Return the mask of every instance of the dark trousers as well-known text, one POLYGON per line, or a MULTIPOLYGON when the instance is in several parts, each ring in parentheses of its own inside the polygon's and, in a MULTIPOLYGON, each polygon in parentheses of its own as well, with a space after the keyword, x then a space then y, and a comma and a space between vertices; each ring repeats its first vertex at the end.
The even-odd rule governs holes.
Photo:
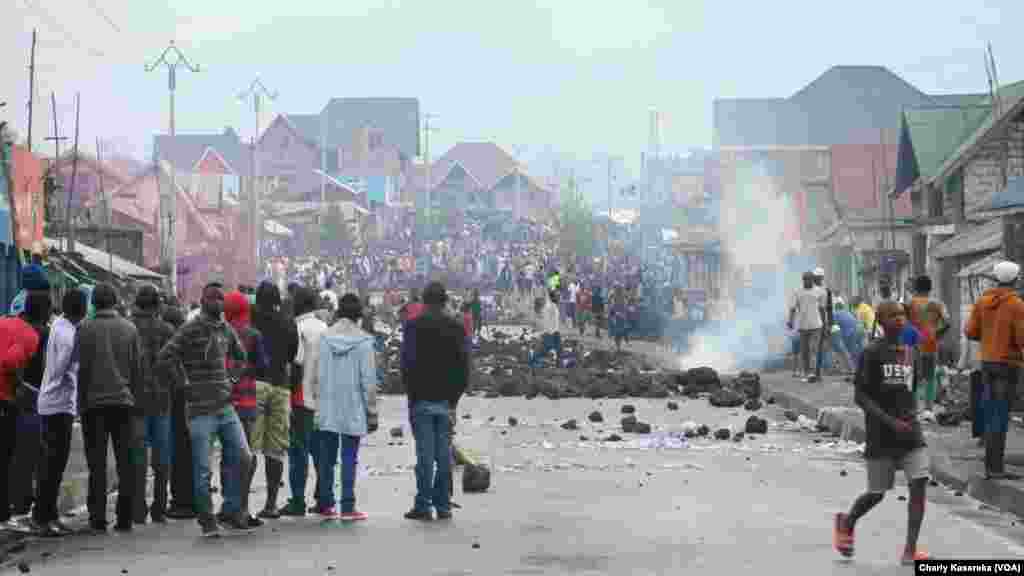
POLYGON ((39 467, 39 477, 37 485, 37 495, 33 515, 34 520, 40 525, 59 520, 58 501, 61 483, 69 458, 74 417, 69 414, 42 415, 42 422, 45 452, 39 467))
POLYGON ((972 427, 972 438, 981 438, 984 433, 984 413, 982 409, 983 381, 981 370, 975 370, 970 372, 969 378, 970 386, 970 399, 969 410, 971 415, 972 427))
POLYGON ((34 408, 30 411, 23 407, 19 411, 16 421, 16 442, 13 459, 8 473, 10 477, 9 492, 10 502, 16 515, 22 515, 27 514, 31 511, 36 491, 35 482, 37 475, 37 470, 43 451, 41 418, 34 412, 34 408))
POLYGON ((117 524, 121 526, 131 526, 133 522, 134 478, 134 464, 131 453, 135 443, 136 416, 133 408, 124 406, 96 407, 85 412, 82 418, 82 428, 89 471, 88 508, 91 526, 95 528, 105 528, 107 524, 106 516, 108 440, 113 446, 119 485, 129 488, 118 491, 116 510, 117 524))
POLYGON ((173 399, 172 414, 172 428, 171 433, 173 445, 170 482, 171 488, 172 508, 194 511, 192 456, 192 451, 184 392, 176 392, 173 399))
POLYGON ((0 522, 7 522, 10 518, 9 475, 16 441, 17 423, 17 412, 13 403, 0 400, 0 522))
POLYGON ((304 407, 293 406, 290 414, 289 474, 289 482, 292 495, 289 504, 298 508, 305 509, 305 491, 309 459, 313 459, 315 469, 318 470, 320 451, 315 441, 314 430, 314 412, 304 407))
POLYGON ((1009 418, 1009 409, 1015 393, 1017 374, 1016 367, 1001 363, 984 362, 982 366, 983 380, 981 399, 984 420, 985 454, 985 470, 990 473, 1005 473, 1004 463, 1005 449, 1009 418))

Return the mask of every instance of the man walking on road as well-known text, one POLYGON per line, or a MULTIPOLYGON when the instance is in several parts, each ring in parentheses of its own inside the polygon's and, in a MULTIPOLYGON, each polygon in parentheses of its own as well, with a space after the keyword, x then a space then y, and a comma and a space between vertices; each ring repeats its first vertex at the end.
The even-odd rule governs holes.
POLYGON ((805 273, 802 278, 803 286, 795 295, 793 303, 790 308, 789 320, 787 324, 790 329, 796 329, 799 336, 799 376, 803 378, 810 378, 811 374, 812 351, 816 342, 820 341, 819 335, 824 323, 824 316, 822 311, 819 307, 820 297, 814 286, 814 279, 812 273, 805 273))
POLYGON ((222 319, 224 296, 220 283, 208 283, 203 290, 201 314, 178 330, 161 352, 158 361, 160 369, 177 371, 178 385, 186 387, 193 462, 194 499, 203 536, 217 536, 220 530, 213 512, 210 491, 210 453, 213 436, 219 437, 226 474, 222 479, 225 517, 223 523, 228 529, 243 532, 248 530, 248 518, 242 518, 240 490, 244 473, 250 466, 249 448, 239 418, 231 403, 233 383, 240 375, 246 353, 234 330, 222 319), (235 369, 230 376, 227 370, 229 356, 235 369))
POLYGON ((832 334, 838 327, 834 328, 833 307, 833 293, 825 284, 825 270, 819 267, 813 272, 815 289, 818 294, 819 300, 818 305, 822 312, 823 327, 820 333, 818 345, 816 353, 814 374, 809 378, 809 382, 816 382, 821 380, 823 364, 826 357, 826 345, 831 351, 832 334))
POLYGON ((457 405, 468 384, 469 370, 469 357, 462 325, 445 314, 447 295, 443 286, 435 281, 424 290, 423 299, 427 309, 424 314, 407 325, 402 348, 402 377, 408 394, 417 459, 416 470, 417 493, 413 507, 404 517, 413 520, 432 520, 432 508, 436 510, 438 519, 448 519, 452 517, 449 490, 449 479, 451 472, 449 433, 449 410, 457 405))
POLYGON ((82 430, 89 470, 89 488, 88 503, 90 527, 97 532, 106 532, 107 472, 108 439, 112 443, 117 467, 118 485, 127 488, 118 491, 115 529, 120 532, 131 532, 133 523, 135 467, 141 465, 138 445, 140 441, 137 420, 142 413, 140 403, 142 392, 142 344, 135 326, 116 312, 117 295, 112 285, 100 284, 92 291, 96 314, 94 319, 84 322, 76 334, 76 348, 80 365, 79 372, 77 405, 82 415, 82 430))
POLYGON ((915 374, 918 379, 918 393, 926 410, 931 410, 938 393, 938 385, 936 372, 939 344, 949 327, 948 314, 944 305, 939 301, 931 298, 932 282, 930 276, 922 275, 914 280, 914 294, 908 308, 909 321, 917 330, 921 336, 916 352, 915 374))
POLYGON ((1016 386, 1018 371, 1022 361, 1021 343, 1024 343, 1024 303, 1015 290, 1020 271, 1019 265, 1005 260, 995 266, 994 273, 999 285, 987 290, 974 305, 965 328, 966 338, 981 342, 982 380, 981 409, 984 417, 985 459, 986 477, 992 479, 1008 479, 1017 477, 1006 472, 1004 463, 1005 449, 1011 403, 1016 396, 1016 386))
POLYGON ((916 415, 917 410, 914 392, 913 367, 909 348, 900 342, 900 334, 906 322, 904 307, 896 302, 885 302, 878 307, 877 315, 885 330, 885 340, 874 343, 865 350, 855 378, 855 401, 865 412, 866 442, 865 453, 868 489, 854 503, 848 513, 836 513, 834 523, 834 546, 846 558, 854 555, 854 525, 882 500, 885 493, 893 488, 896 470, 902 469, 910 487, 908 529, 902 560, 903 565, 913 565, 914 561, 928 558, 916 547, 925 509, 926 488, 929 478, 929 462, 922 431, 916 415))

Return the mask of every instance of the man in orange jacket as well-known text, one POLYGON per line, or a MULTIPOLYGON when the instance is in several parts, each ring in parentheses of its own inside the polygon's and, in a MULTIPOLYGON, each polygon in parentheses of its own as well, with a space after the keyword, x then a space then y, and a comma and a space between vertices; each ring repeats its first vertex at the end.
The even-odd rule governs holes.
MULTIPOLYGON (((24 319, 24 315, 0 318, 0 471, 0 511, 0 528, 10 528, 9 473, 17 435, 17 410, 15 401, 21 374, 39 348, 40 340, 38 332, 24 319)), ((33 301, 29 297, 26 304, 26 315, 33 301)))
POLYGON ((1004 466, 1004 457, 1010 405, 1014 397, 1018 370, 1022 362, 1022 347, 1024 343, 1024 302, 1014 290, 1021 268, 1013 262, 1005 261, 995 265, 994 272, 998 285, 986 291, 975 304, 965 328, 965 335, 969 340, 980 341, 983 382, 981 409, 984 416, 985 460, 986 477, 992 479, 1009 479, 1004 466))

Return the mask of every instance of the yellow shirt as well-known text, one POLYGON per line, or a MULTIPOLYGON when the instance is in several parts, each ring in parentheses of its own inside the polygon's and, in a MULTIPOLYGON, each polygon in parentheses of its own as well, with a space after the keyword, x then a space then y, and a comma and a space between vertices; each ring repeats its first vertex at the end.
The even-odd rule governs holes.
POLYGON ((866 303, 861 303, 857 308, 855 312, 857 318, 864 328, 865 333, 870 334, 874 327, 875 321, 875 313, 873 307, 866 303))

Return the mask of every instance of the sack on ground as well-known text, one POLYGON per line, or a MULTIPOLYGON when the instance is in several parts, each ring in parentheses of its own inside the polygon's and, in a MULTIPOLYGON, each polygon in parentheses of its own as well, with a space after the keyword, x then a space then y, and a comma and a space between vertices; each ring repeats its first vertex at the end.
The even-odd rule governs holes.
POLYGON ((490 470, 487 466, 480 464, 467 464, 463 470, 463 493, 480 493, 485 492, 489 489, 490 481, 490 470))

